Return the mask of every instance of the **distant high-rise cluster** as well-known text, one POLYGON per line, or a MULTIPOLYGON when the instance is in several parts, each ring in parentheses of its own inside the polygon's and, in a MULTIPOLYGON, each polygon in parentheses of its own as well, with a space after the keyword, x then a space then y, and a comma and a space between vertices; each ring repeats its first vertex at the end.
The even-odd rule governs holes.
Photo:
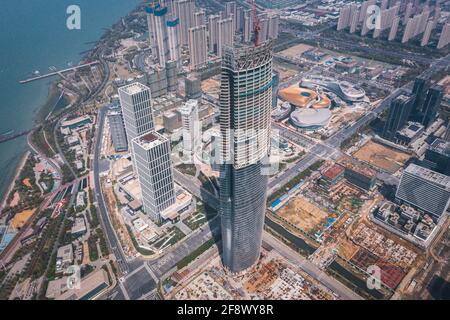
POLYGON ((180 57, 180 46, 178 26, 181 20, 169 12, 169 7, 165 6, 163 2, 155 2, 146 7, 148 24, 150 45, 154 58, 156 58, 160 66, 164 67, 168 61, 174 61, 179 65, 180 57))
MULTIPOLYGON (((194 0, 182 0, 166 1, 160 0, 151 2, 146 8, 148 19, 150 45, 153 57, 164 68, 166 63, 170 61, 176 61, 177 67, 181 67, 181 46, 188 46, 190 53, 190 70, 198 70, 204 68, 208 61, 208 51, 221 59, 225 47, 234 45, 237 36, 241 36, 244 43, 252 42, 253 32, 253 18, 251 10, 245 10, 234 2, 226 2, 224 12, 206 17, 206 10, 197 10, 194 0)), ((259 17, 261 29, 260 34, 260 41, 263 42, 272 39, 277 39, 279 32, 279 23, 280 19, 278 15, 261 13, 259 17)))
POLYGON ((436 119, 443 96, 443 90, 442 86, 436 85, 432 85, 428 79, 421 77, 417 77, 413 85, 412 95, 402 94, 392 101, 383 132, 383 137, 388 140, 395 141, 397 137, 397 132, 404 127, 409 120, 421 125, 425 128, 428 128, 433 122, 436 119))
MULTIPOLYGON (((385 30, 387 40, 392 41, 398 38, 403 44, 420 35, 420 45, 424 46, 428 45, 433 31, 437 28, 441 12, 439 4, 430 7, 426 4, 422 6, 417 2, 397 1, 382 0, 378 4, 376 0, 367 0, 360 5, 353 3, 346 6, 341 9, 337 25, 337 31, 348 29, 350 33, 355 33, 360 27, 361 31, 361 36, 365 36, 373 30, 372 34, 373 38, 379 38, 385 30), (402 27, 403 33, 399 36, 399 31, 402 27)), ((450 23, 444 23, 437 45, 438 50, 444 47, 450 42, 450 23)))

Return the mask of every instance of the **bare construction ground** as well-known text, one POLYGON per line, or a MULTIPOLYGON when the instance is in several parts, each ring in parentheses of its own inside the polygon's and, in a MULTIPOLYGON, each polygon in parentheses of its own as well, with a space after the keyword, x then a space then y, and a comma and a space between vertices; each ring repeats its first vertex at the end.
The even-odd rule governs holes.
POLYGON ((358 159, 369 163, 392 174, 398 171, 406 162, 410 157, 407 153, 401 152, 369 140, 364 146, 354 153, 354 157, 358 159))
POLYGON ((213 79, 209 79, 202 82, 202 91, 206 93, 207 94, 214 96, 218 96, 218 95, 220 88, 220 82, 217 80, 213 79))
POLYGON ((298 45, 291 47, 281 52, 280 54, 288 58, 296 58, 300 57, 303 53, 313 48, 314 47, 304 44, 298 44, 298 45))
POLYGON ((277 213, 280 217, 304 231, 310 233, 312 233, 318 229, 320 225, 324 223, 328 216, 328 214, 318 207, 310 202, 302 196, 297 196, 289 201, 287 205, 281 208, 277 213))

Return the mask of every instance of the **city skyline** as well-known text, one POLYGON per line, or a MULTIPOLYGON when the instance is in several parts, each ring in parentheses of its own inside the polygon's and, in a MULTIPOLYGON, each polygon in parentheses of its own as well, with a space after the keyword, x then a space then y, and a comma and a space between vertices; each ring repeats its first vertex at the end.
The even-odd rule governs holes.
MULTIPOLYGON (((282 315, 276 301, 324 300, 449 300, 450 271, 450 1, 372 0, 357 2, 348 0, 278 1, 154 0, 130 4, 112 3, 104 9, 116 21, 97 19, 88 23, 89 15, 100 8, 81 3, 68 6, 64 23, 40 20, 65 50, 82 52, 76 60, 68 53, 60 54, 42 34, 30 26, 27 31, 36 41, 26 51, 15 43, 25 44, 19 27, 7 32, 18 36, 14 42, 1 30, 13 54, 1 52, 11 63, 0 65, 0 79, 7 117, 0 117, 0 171, 7 181, 0 202, 0 300, 176 300, 173 307, 167 307, 166 314, 212 316, 220 314, 208 305, 194 309, 192 300, 241 300, 228 310, 230 315, 243 314, 253 300, 261 301, 254 313, 282 315), (33 110, 34 123, 27 128, 15 115, 29 95, 39 103, 41 95, 48 98, 40 109, 33 110), (29 49, 35 58, 23 62, 21 51, 25 57, 29 49), (59 40, 59 28, 64 28, 65 42, 59 40), (85 43, 94 36, 98 41, 85 43)), ((15 21, 0 14, 8 29, 15 21)), ((47 9, 56 14, 61 9, 49 3, 47 9)), ((24 24, 35 20, 24 10, 24 24)), ((39 6, 34 9, 37 18, 42 19, 39 6)), ((7 3, 7 13, 18 7, 7 3)))

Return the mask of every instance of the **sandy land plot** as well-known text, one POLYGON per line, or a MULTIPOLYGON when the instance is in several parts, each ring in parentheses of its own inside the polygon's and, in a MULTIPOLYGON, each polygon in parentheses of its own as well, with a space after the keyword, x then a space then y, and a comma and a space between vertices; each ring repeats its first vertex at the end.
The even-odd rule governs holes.
POLYGON ((306 232, 311 232, 315 230, 328 216, 326 212, 325 212, 315 205, 311 203, 304 198, 300 196, 290 200, 288 204, 279 210, 277 214, 287 221, 298 227, 306 232))
POLYGON ((347 260, 350 260, 359 249, 360 248, 349 241, 344 239, 342 239, 339 243, 338 247, 338 251, 340 256, 347 260))
POLYGON ((34 213, 36 209, 29 209, 31 210, 26 210, 17 214, 16 214, 11 223, 11 225, 14 229, 18 229, 22 227, 34 213))
POLYGON ((204 81, 203 80, 201 87, 202 85, 202 91, 206 93, 207 94, 209 94, 213 95, 218 93, 220 88, 220 82, 214 79, 209 79, 204 81))
POLYGON ((401 152, 371 141, 370 141, 364 145, 364 146, 354 153, 354 156, 360 160, 365 161, 392 174, 399 170, 406 162, 411 156, 406 153, 401 152))
POLYGON ((301 44, 294 46, 283 51, 280 54, 286 57, 291 58, 295 58, 299 56, 305 52, 313 48, 314 47, 304 44, 301 44))

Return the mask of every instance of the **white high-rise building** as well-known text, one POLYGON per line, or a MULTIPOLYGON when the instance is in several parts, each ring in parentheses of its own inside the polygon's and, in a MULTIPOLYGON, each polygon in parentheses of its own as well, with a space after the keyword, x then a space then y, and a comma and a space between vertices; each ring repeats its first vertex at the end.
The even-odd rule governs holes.
POLYGON ((397 35, 398 29, 400 22, 400 17, 395 17, 388 37, 388 41, 391 41, 395 39, 397 35))
POLYGON ((173 19, 168 19, 167 24, 168 41, 169 51, 169 57, 171 61, 175 61, 177 63, 177 67, 180 68, 181 66, 181 53, 179 33, 179 19, 177 18, 171 18, 173 19))
POLYGON ((381 12, 380 25, 378 29, 377 27, 374 31, 373 37, 376 38, 381 34, 381 32, 387 29, 392 28, 393 22, 398 13, 400 7, 399 6, 395 6, 388 9, 382 10, 381 12))
POLYGON ((351 13, 351 9, 352 5, 348 5, 342 8, 341 8, 340 12, 337 26, 337 30, 340 31, 348 27, 351 23, 351 18, 352 20, 351 13))
POLYGON ((191 61, 190 66, 191 70, 196 70, 206 65, 208 57, 207 38, 206 33, 207 33, 205 24, 204 26, 199 26, 189 29, 189 46, 191 61))
POLYGON ((354 33, 356 30, 359 23, 359 10, 360 9, 356 8, 354 13, 352 17, 351 16, 350 33, 354 33))
POLYGON ((218 57, 222 57, 223 52, 223 48, 226 46, 232 46, 234 41, 234 36, 233 29, 234 31, 233 23, 233 19, 231 18, 226 18, 228 19, 220 20, 218 22, 218 34, 217 53, 216 53, 218 57))
POLYGON ((280 19, 279 15, 273 15, 269 17, 269 38, 273 40, 277 39, 279 34, 279 25, 280 19))
POLYGON ((128 140, 130 143, 136 137, 154 130, 153 114, 150 89, 146 86, 136 81, 135 83, 122 87, 118 90, 123 117, 128 140))
POLYGON ((163 136, 155 132, 150 132, 133 139, 133 157, 135 164, 137 174, 141 188, 142 200, 144 212, 150 216, 153 221, 158 222, 165 220, 164 217, 167 212, 176 202, 174 181, 172 164, 171 159, 170 141, 163 136))
POLYGON ((198 104, 198 100, 189 100, 185 105, 178 109, 181 116, 182 127, 183 131, 183 146, 184 154, 190 156, 199 151, 197 146, 200 146, 201 140, 201 124, 199 121, 198 104))
POLYGON ((261 43, 267 41, 269 38, 269 20, 267 16, 264 16, 259 18, 260 22, 260 28, 259 39, 261 43))
POLYGON ((232 16, 233 18, 236 17, 237 13, 237 7, 236 2, 232 2, 230 1, 225 3, 225 18, 229 18, 232 16))
POLYGON ((441 33, 437 47, 439 49, 440 49, 446 46, 450 43, 450 23, 446 23, 443 28, 441 33))
POLYGON ((195 25, 194 13, 195 13, 195 0, 178 0, 174 2, 174 9, 176 17, 180 19, 180 45, 184 45, 188 44, 189 40, 189 29, 195 25))
POLYGON ((432 20, 428 21, 426 28, 421 41, 421 46, 425 46, 428 44, 431 34, 432 31, 434 27, 434 22, 435 21, 432 20))
POLYGON ((204 10, 202 10, 194 13, 194 25, 192 26, 198 26, 205 25, 206 23, 206 14, 204 10))
POLYGON ((243 35, 243 39, 245 43, 247 43, 251 41, 253 32, 253 16, 251 11, 250 10, 246 10, 244 14, 244 20, 243 35))
POLYGON ((413 12, 413 3, 411 2, 409 2, 406 7, 406 8, 403 21, 403 25, 406 25, 413 12))
POLYGON ((219 35, 218 27, 218 23, 220 19, 220 15, 211 15, 208 17, 208 21, 209 47, 209 52, 217 54, 217 50, 219 35))

